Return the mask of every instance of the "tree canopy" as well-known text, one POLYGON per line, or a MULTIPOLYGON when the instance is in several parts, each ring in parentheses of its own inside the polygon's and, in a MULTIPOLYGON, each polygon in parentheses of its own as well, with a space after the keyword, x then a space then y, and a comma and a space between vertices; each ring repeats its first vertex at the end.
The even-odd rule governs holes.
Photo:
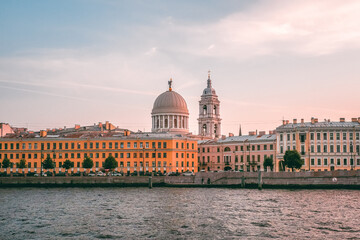
POLYGON ((49 154, 43 162, 43 168, 46 169, 53 169, 55 166, 55 164, 53 160, 51 158, 49 154))
POLYGON ((64 161, 62 165, 62 167, 63 167, 68 170, 69 169, 73 167, 74 167, 74 162, 73 162, 68 159, 64 161))
POLYGON ((6 157, 3 161, 2 163, 2 167, 6 169, 7 168, 9 168, 11 164, 10 160, 6 157))
POLYGON ((110 156, 106 158, 103 166, 105 169, 109 169, 111 171, 115 169, 118 165, 118 164, 114 157, 110 155, 110 156))
POLYGON ((285 152, 284 159, 284 165, 287 167, 292 169, 293 172, 295 167, 295 169, 299 169, 301 168, 303 164, 303 160, 301 158, 300 154, 295 150, 288 150, 285 152))
POLYGON ((273 164, 274 166, 273 161, 273 159, 269 157, 266 157, 263 164, 265 170, 266 169, 268 168, 266 167, 270 167, 271 171, 273 168, 273 164))
POLYGON ((16 163, 17 168, 23 169, 26 168, 26 160, 24 159, 22 159, 18 162, 20 163, 16 163))
POLYGON ((83 168, 89 169, 93 167, 94 164, 92 159, 90 157, 86 156, 83 161, 82 164, 83 168))

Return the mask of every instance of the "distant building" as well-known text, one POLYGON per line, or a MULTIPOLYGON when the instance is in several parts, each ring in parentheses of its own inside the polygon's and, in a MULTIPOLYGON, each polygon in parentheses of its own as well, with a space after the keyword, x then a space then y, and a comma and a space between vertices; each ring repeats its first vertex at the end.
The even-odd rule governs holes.
POLYGON ((314 171, 322 171, 343 170, 360 169, 360 118, 352 118, 351 122, 346 122, 344 118, 340 118, 340 122, 333 122, 329 120, 325 120, 320 123, 317 118, 312 118, 310 122, 304 122, 303 118, 299 123, 295 118, 292 123, 284 120, 282 125, 276 129, 277 139, 277 165, 280 170, 282 169, 282 163, 284 155, 287 150, 296 150, 300 153, 304 163, 301 170, 314 171))
MULTIPOLYGON (((253 171, 264 170, 263 165, 264 159, 267 157, 274 159, 275 164, 276 148, 276 135, 271 132, 271 134, 265 134, 265 132, 260 132, 257 136, 254 132, 250 132, 250 134, 246 136, 233 136, 216 140, 203 140, 198 142, 198 152, 199 170, 210 171, 222 171, 226 170, 245 171, 253 171)), ((272 171, 276 171, 275 167, 272 171)))
POLYGON ((221 129, 220 106, 220 102, 214 88, 212 88, 212 83, 210 77, 210 73, 209 71, 207 83, 207 87, 203 90, 203 94, 201 95, 201 99, 199 102, 199 110, 198 127, 199 135, 212 138, 217 138, 221 137, 221 129))

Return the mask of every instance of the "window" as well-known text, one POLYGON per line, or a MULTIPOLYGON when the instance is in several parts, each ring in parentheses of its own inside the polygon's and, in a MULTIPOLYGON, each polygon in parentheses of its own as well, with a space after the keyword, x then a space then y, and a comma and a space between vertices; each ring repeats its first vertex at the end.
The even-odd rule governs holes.
MULTIPOLYGON (((87 143, 85 141, 84 145, 84 149, 87 149, 87 143)), ((59 145, 59 149, 62 149, 60 147, 59 145)))
POLYGON ((167 158, 167 153, 163 153, 163 158, 167 158))
POLYGON ((143 142, 140 142, 139 145, 140 148, 143 148, 143 142))
POLYGON ((134 148, 137 148, 137 142, 134 142, 134 148))
POLYGON ((130 153, 126 153, 126 158, 130 158, 130 153))
POLYGON ((96 142, 95 145, 96 145, 96 149, 99 149, 99 142, 96 142))
POLYGON ((340 145, 337 145, 337 151, 338 153, 341 152, 340 147, 340 145))
POLYGON ((327 133, 323 133, 323 138, 326 142, 327 138, 327 133))
POLYGON ((283 153, 283 146, 280 146, 280 153, 283 153))
POLYGON ((333 133, 331 131, 330 136, 330 140, 334 140, 333 133))
POLYGON ((290 134, 287 134, 287 141, 288 141, 292 140, 290 138, 290 134))
POLYGON ((343 165, 346 166, 348 165, 347 160, 347 158, 344 158, 343 161, 343 165))
POLYGON ((124 158, 124 153, 120 153, 120 158, 124 158))
POLYGON ((349 140, 353 140, 353 133, 351 131, 349 134, 349 140))
POLYGON ((106 143, 104 141, 102 144, 102 149, 106 149, 106 143))
POLYGON ((311 153, 314 153, 314 145, 311 145, 311 153))
POLYGON ((347 152, 347 145, 343 145, 343 152, 347 152))
POLYGON ((347 139, 346 136, 347 135, 345 131, 343 134, 343 140, 346 140, 347 139))
POLYGON ((56 149, 56 143, 53 143, 53 149, 56 149))
POLYGON ((321 158, 317 159, 317 165, 320 166, 321 166, 321 159, 319 159, 321 158))
POLYGON ((78 143, 77 145, 77 149, 81 149, 81 143, 78 143))
POLYGON ((340 166, 341 165, 341 161, 338 157, 337 161, 337 165, 340 166))
POLYGON ((109 149, 112 149, 113 147, 113 146, 112 142, 109 142, 109 149))
POLYGON ((323 146, 324 152, 325 153, 327 153, 327 145, 325 145, 323 146))
POLYGON ((297 140, 296 139, 296 134, 293 134, 293 141, 297 140))
POLYGON ((257 145, 257 150, 260 151, 260 145, 257 145))
POLYGON ((264 145, 264 150, 267 150, 267 145, 264 145))
POLYGON ((280 134, 280 141, 283 141, 283 136, 284 135, 280 134))
POLYGON ((332 157, 330 160, 330 164, 334 164, 334 159, 332 157))
POLYGON ((321 145, 317 145, 317 151, 318 153, 321 152, 321 145))
POLYGON ((340 140, 340 133, 337 132, 336 135, 336 140, 340 140))
POLYGON ((360 133, 358 131, 356 134, 356 140, 360 140, 360 133))
POLYGON ((131 148, 131 143, 129 142, 127 142, 127 148, 131 148))
POLYGON ((319 133, 317 133, 317 140, 321 140, 321 134, 319 133))
POLYGON ((273 150, 273 145, 271 143, 270 147, 270 150, 273 150))
POLYGON ((310 140, 314 140, 314 133, 310 133, 310 140))
POLYGON ((334 151, 334 146, 332 145, 330 145, 330 152, 333 153, 334 151))
POLYGON ((314 161, 315 161, 312 157, 311 161, 311 165, 314 166, 315 165, 314 161))

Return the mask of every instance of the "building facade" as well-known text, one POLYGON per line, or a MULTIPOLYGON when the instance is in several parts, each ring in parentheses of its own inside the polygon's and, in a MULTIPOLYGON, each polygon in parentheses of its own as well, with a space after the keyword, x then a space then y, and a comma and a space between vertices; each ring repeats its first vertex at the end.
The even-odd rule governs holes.
MULTIPOLYGON (((266 134, 262 132, 257 136, 253 131, 251 135, 243 136, 233 136, 216 140, 207 140, 199 141, 198 146, 198 151, 199 171, 223 171, 230 170, 251 172, 252 171, 264 170, 263 164, 266 157, 272 158, 275 164, 276 150, 276 135, 272 133, 270 134, 266 134)), ((275 167, 272 171, 276 171, 275 167)))
POLYGON ((277 138, 277 166, 280 170, 284 169, 282 165, 283 158, 286 150, 298 150, 304 163, 301 170, 310 171, 321 171, 344 170, 360 169, 360 118, 352 118, 351 122, 346 122, 344 118, 340 118, 340 122, 333 122, 329 120, 324 120, 324 122, 319 122, 317 118, 312 118, 310 122, 304 122, 303 118, 299 124, 295 118, 291 124, 287 121, 283 121, 283 125, 279 126, 276 130, 277 138))
POLYGON ((96 137, 92 131, 93 138, 88 136, 89 132, 76 131, 75 133, 61 134, 57 132, 41 136, 37 133, 26 136, 18 137, 19 136, 0 138, 0 163, 7 157, 11 162, 11 168, 0 170, 11 172, 19 172, 15 165, 22 159, 26 159, 26 165, 25 172, 34 172, 39 173, 43 170, 41 164, 44 159, 49 155, 55 163, 55 172, 63 172, 62 163, 68 159, 74 163, 74 167, 70 170, 75 173, 85 171, 81 164, 86 156, 93 158, 94 166, 90 171, 100 171, 106 158, 111 155, 116 159, 118 166, 115 170, 121 172, 129 174, 136 172, 152 173, 150 172, 163 173, 172 172, 197 171, 197 141, 183 137, 179 137, 169 134, 160 134, 144 133, 134 134, 106 131, 100 132, 96 137))

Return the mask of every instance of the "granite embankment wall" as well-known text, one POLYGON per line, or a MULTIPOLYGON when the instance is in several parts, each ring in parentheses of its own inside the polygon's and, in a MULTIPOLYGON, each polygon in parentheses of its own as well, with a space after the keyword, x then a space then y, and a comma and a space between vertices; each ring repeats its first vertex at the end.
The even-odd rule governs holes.
MULTIPOLYGON (((196 174, 196 176, 155 176, 151 177, 151 182, 153 187, 159 187, 163 186, 172 187, 214 187, 257 188, 259 185, 259 180, 263 188, 339 188, 360 189, 360 170, 355 171, 309 172, 261 172, 260 180, 258 172, 201 172, 196 174)), ((139 186, 145 187, 149 186, 149 177, 141 176, 142 177, 134 176, 130 177, 0 177, 0 187, 135 187, 139 186)))

